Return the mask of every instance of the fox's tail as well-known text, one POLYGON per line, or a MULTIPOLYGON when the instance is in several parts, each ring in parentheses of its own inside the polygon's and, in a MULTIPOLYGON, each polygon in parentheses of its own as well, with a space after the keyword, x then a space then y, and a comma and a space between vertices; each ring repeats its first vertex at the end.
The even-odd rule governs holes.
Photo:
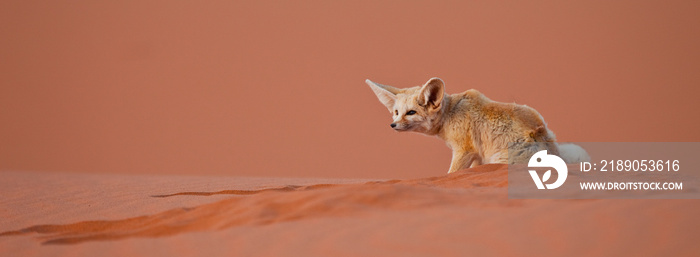
POLYGON ((570 164, 582 162, 590 162, 590 157, 586 151, 581 147, 577 145, 573 144, 558 144, 560 158, 561 157, 566 163, 570 164))

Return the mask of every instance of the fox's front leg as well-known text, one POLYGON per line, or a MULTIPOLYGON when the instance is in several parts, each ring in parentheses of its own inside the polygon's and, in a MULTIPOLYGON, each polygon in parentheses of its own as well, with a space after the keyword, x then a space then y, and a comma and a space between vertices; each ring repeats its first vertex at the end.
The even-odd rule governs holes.
POLYGON ((462 169, 468 168, 480 165, 481 160, 478 154, 473 152, 463 150, 453 150, 451 164, 448 173, 452 173, 458 171, 462 169))

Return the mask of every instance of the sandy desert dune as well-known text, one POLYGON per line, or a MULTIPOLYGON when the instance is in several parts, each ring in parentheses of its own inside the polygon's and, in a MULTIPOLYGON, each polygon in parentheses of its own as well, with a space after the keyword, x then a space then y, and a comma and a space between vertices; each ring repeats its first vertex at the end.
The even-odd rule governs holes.
POLYGON ((700 207, 695 200, 512 200, 507 197, 507 165, 485 165, 453 174, 427 178, 395 180, 247 178, 190 176, 102 175, 30 172, 3 172, 1 176, 0 256, 68 256, 72 255, 101 256, 196 256, 233 254, 243 256, 483 256, 655 255, 691 256, 700 251, 697 241, 700 228, 696 219, 700 214, 700 207))

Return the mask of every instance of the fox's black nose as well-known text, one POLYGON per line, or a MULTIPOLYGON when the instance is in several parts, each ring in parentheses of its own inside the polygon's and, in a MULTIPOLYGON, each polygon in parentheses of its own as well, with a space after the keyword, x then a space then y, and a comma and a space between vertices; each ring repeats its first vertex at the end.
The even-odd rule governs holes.
POLYGON ((390 124, 391 127, 394 128, 397 126, 395 123, 390 124))

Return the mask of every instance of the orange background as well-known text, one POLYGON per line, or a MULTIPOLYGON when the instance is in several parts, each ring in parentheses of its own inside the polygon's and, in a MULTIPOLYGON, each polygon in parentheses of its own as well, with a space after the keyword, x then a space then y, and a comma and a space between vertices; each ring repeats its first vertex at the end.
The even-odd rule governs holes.
POLYGON ((449 94, 475 88, 497 101, 524 103, 537 109, 561 141, 699 141, 700 31, 700 1, 537 1, 480 1, 462 3, 426 1, 284 1, 278 2, 256 1, 119 1, 45 2, 1 1, 0 12, 0 170, 27 170, 175 174, 208 174, 246 176, 399 178, 440 175, 448 170, 451 151, 438 139, 390 130, 390 115, 364 83, 365 78, 400 87, 417 86, 435 75, 445 80, 449 94))

